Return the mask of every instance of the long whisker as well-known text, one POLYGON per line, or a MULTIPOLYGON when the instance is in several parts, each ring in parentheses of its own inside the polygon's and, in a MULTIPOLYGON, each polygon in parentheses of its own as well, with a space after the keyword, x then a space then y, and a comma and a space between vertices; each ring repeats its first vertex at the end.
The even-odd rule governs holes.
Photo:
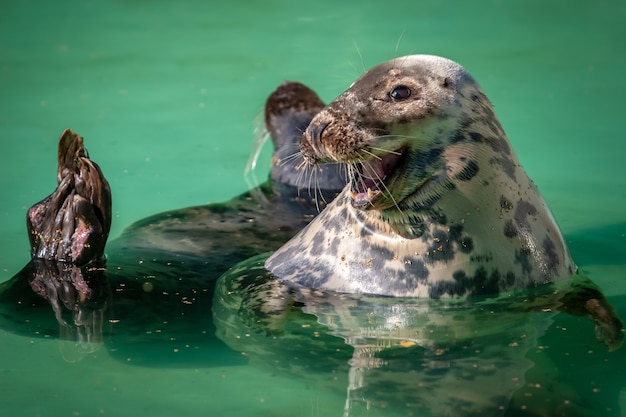
POLYGON ((308 184, 308 195, 311 197, 317 198, 316 197, 315 193, 316 191, 315 185, 313 188, 314 192, 313 196, 311 193, 311 187, 317 166, 312 166, 314 167, 310 167, 310 171, 308 177, 309 177, 308 184))
POLYGON ((374 181, 378 187, 383 187, 378 189, 388 196, 392 201, 394 205, 398 210, 401 214, 402 210, 400 208, 393 195, 380 176, 376 170, 370 169, 365 169, 365 165, 363 165, 363 161, 359 155, 359 160, 361 165, 364 169, 359 174, 359 180, 363 187, 363 189, 366 189, 365 183, 362 178, 366 178, 374 181))
POLYGON ((398 151, 390 150, 382 148, 374 147, 370 146, 370 149, 379 151, 400 156, 402 153, 398 151))
POLYGON ((355 40, 353 40, 353 44, 355 48, 360 59, 363 71, 364 73, 366 70, 364 62, 363 57, 359 48, 355 40))
MULTIPOLYGON (((367 189, 367 185, 364 179, 364 178, 368 178, 368 177, 364 175, 363 170, 359 170, 355 165, 355 172, 358 176, 357 183, 360 184, 362 189, 366 191, 367 189)), ((363 163, 364 163, 363 159, 359 157, 358 159, 358 163, 362 168, 364 167, 363 163)))
POLYGON ((282 166, 285 164, 294 160, 297 160, 303 157, 301 151, 297 151, 281 159, 280 165, 282 166))
POLYGON ((380 157, 369 151, 365 149, 362 149, 358 152, 362 152, 371 156, 379 160, 382 160, 382 157, 380 157))
POLYGON ((299 197, 300 195, 300 190, 304 187, 302 187, 304 183, 304 177, 307 170, 308 168, 309 170, 308 164, 303 160, 294 168, 298 171, 298 175, 296 179, 296 183, 298 194, 299 197))
POLYGON ((319 214, 320 210, 318 198, 317 176, 317 166, 313 166, 309 175, 309 182, 308 189, 309 197, 313 197, 313 198, 315 202, 316 209, 319 214), (313 195, 311 195, 311 185, 312 181, 313 181, 317 182, 313 185, 313 195))
POLYGON ((378 135, 371 138, 371 140, 383 139, 394 138, 405 139, 416 140, 416 136, 403 135, 393 134, 389 134, 385 133, 385 134, 378 135))
POLYGON ((377 183, 381 185, 384 189, 384 191, 383 192, 387 194, 392 201, 394 205, 398 210, 401 214, 403 212, 402 211, 399 206, 390 190, 389 189, 384 182, 376 172, 375 174, 377 178, 378 176, 378 180, 377 183))
POLYGON ((344 162, 345 176, 346 184, 350 183, 352 177, 352 173, 351 164, 345 163, 344 162))
MULTIPOLYGON (((328 203, 323 194, 321 186, 319 182, 318 174, 319 172, 319 167, 315 167, 315 175, 316 195, 319 191, 319 195, 325 206, 326 205, 329 204, 328 203)), ((318 199, 316 197, 316 206, 317 204, 318 199)), ((319 206, 318 208, 318 213, 319 211, 319 206)))
POLYGON ((397 57, 398 57, 398 52, 401 41, 405 33, 405 30, 403 30, 400 35, 396 43, 394 56, 397 57))

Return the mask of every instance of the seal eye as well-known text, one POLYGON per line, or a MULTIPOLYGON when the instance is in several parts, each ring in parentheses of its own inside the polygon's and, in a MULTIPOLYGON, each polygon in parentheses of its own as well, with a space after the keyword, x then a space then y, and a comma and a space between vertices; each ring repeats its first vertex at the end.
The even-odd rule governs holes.
POLYGON ((408 99, 411 95, 411 91, 408 86, 401 85, 397 86, 391 90, 388 94, 391 99, 395 101, 402 101, 408 99))

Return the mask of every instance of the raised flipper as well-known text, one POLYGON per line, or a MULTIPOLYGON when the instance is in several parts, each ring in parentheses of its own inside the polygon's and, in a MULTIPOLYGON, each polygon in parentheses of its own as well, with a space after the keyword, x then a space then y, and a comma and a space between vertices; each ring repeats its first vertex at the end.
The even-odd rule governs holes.
POLYGON ((111 225, 112 208, 110 187, 97 164, 90 159, 83 144, 83 138, 67 128, 60 137, 58 148, 58 187, 52 194, 30 208, 27 214, 27 224, 33 258, 72 263, 76 265, 84 265, 94 261, 102 261, 104 257, 104 249, 111 225))
POLYGON ((347 179, 339 174, 341 165, 336 164, 312 166, 303 162, 300 150, 300 138, 312 119, 326 105, 315 92, 303 84, 296 82, 284 82, 269 96, 265 106, 265 123, 275 149, 272 159, 271 179, 277 182, 299 187, 318 187, 320 191, 331 191, 324 196, 328 201, 347 184, 347 179))

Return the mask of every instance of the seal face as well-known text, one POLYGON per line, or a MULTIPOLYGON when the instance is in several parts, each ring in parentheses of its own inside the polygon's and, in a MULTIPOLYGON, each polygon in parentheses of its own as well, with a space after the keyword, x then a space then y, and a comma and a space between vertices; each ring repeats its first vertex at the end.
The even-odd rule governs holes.
POLYGON ((338 197, 309 225, 267 260, 266 267, 280 279, 301 286, 342 292, 434 298, 506 291, 553 281, 574 274, 575 267, 557 225, 544 200, 520 164, 486 96, 470 74, 458 64, 440 57, 415 55, 395 59, 376 66, 361 77, 346 91, 316 115, 301 138, 301 154, 310 165, 338 162, 348 165, 349 183, 338 197))

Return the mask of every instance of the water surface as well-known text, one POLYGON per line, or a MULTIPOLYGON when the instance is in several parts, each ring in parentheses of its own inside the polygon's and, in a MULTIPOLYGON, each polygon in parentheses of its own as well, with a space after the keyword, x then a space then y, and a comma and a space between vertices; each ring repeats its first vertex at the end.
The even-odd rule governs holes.
MULTIPOLYGON (((350 85, 364 70, 385 60, 410 53, 428 53, 446 56, 463 64, 483 86, 528 173, 535 180, 555 214, 577 263, 608 295, 622 317, 626 317, 626 170, 624 162, 624 124, 626 5, 621 1, 574 2, 556 1, 367 1, 362 3, 319 1, 311 3, 234 1, 217 4, 198 1, 120 1, 78 2, 11 1, 0 5, 0 134, 3 150, 0 156, 0 282, 10 279, 30 259, 24 217, 27 208, 55 189, 57 136, 68 126, 83 135, 92 158, 100 164, 113 189, 114 213, 112 238, 135 220, 163 210, 226 200, 248 188, 242 174, 253 143, 255 123, 268 94, 283 80, 297 80, 311 86, 328 102, 350 85)), ((323 416, 342 415, 346 397, 347 373, 336 372, 330 387, 318 383, 327 374, 295 376, 254 365, 224 345, 203 345, 207 351, 173 343, 151 344, 149 337, 105 345, 77 361, 72 347, 57 339, 58 329, 50 328, 49 336, 0 330, 0 382, 3 411, 12 416, 164 415, 212 415, 323 416)), ((599 415, 626 415, 625 350, 601 357, 590 327, 560 315, 537 343, 557 353, 572 345, 568 367, 585 367, 578 385, 599 415), (582 329, 580 334, 567 333, 568 326, 582 329)), ((527 380, 543 375, 558 354, 543 362, 542 348, 528 351, 528 359, 537 364, 528 371, 527 380)), ((394 407, 357 410, 355 415, 395 415, 394 407)), ((268 168, 267 151, 256 175, 263 180, 268 168)))

